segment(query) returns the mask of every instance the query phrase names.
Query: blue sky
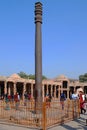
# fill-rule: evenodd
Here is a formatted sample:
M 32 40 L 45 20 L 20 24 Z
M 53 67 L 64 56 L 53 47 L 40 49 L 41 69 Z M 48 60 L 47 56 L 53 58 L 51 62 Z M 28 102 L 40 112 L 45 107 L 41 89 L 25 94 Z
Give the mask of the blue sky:
M 63 74 L 70 78 L 76 78 L 80 77 L 78 76 L 87 72 L 87 53 L 86 55 L 87 49 L 87 0 L 39 0 L 43 5 L 43 14 L 42 35 L 42 61 L 43 67 L 42 65 L 43 74 L 49 78 L 53 78 L 58 76 L 59 75 Z M 7 76 L 8 76 L 14 73 L 18 73 L 22 71 L 28 74 L 34 74 L 35 72 L 35 59 L 34 55 L 35 45 L 35 33 L 34 14 L 34 10 L 35 2 L 39 2 L 36 0 L 0 0 L 0 75 Z

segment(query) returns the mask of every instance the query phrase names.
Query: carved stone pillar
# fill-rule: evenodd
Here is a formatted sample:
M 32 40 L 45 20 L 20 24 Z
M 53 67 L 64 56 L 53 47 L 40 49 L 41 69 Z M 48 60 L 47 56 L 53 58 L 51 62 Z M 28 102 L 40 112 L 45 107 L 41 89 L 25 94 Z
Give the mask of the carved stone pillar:
M 16 82 L 14 82 L 14 93 L 15 95 L 17 90 L 16 89 Z
M 76 86 L 74 86 L 74 93 L 76 89 Z
M 48 92 L 48 85 L 47 83 L 46 90 L 47 88 L 46 94 L 47 96 Z
M 12 94 L 11 93 L 10 88 L 10 84 L 9 82 L 8 89 L 8 95 Z
M 33 83 L 31 83 L 31 94 L 32 98 L 34 98 L 33 95 Z
M 23 87 L 23 91 L 22 98 L 24 102 L 24 94 L 26 90 L 26 83 L 24 82 Z
M 56 86 L 54 86 L 54 97 L 56 100 Z
M 4 93 L 7 94 L 7 82 L 5 80 L 4 85 Z
M 51 98 L 52 96 L 52 84 L 51 86 Z
M 58 94 L 58 98 L 60 101 L 60 86 L 59 84 Z
M 67 85 L 67 99 L 69 99 L 69 85 Z

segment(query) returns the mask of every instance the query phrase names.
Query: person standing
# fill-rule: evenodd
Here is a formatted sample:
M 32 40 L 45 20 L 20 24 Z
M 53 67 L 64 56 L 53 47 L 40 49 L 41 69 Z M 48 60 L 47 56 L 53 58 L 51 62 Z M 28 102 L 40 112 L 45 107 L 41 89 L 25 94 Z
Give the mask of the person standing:
M 79 100 L 80 98 L 80 106 L 81 114 L 83 114 L 83 110 L 85 114 L 86 111 L 84 107 L 85 101 L 84 102 L 82 95 L 84 94 L 80 93 Z
M 24 97 L 24 106 L 26 106 L 27 105 L 28 95 L 26 91 L 25 90 Z
M 62 105 L 62 110 L 64 110 L 64 102 L 66 99 L 66 97 L 64 93 L 61 93 L 60 99 L 61 107 Z
M 76 91 L 75 90 L 71 97 L 73 99 L 79 99 L 79 97 Z
M 18 97 L 18 93 L 16 92 L 14 96 L 15 104 L 15 109 L 18 110 L 19 104 Z

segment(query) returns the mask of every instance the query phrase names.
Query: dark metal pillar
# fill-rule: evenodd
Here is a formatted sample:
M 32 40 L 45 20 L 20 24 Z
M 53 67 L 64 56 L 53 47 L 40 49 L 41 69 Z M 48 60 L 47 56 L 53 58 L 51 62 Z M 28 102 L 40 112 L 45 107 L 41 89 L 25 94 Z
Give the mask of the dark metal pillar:
M 42 102 L 42 34 L 41 30 L 42 18 L 42 4 L 40 2 L 36 2 L 38 3 L 35 3 L 35 99 L 36 107 L 37 107 L 41 106 Z

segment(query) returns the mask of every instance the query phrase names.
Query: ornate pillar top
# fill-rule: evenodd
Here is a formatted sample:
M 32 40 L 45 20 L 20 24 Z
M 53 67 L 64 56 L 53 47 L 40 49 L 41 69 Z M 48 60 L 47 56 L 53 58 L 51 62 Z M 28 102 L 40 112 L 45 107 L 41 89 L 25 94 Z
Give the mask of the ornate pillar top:
M 39 22 L 42 23 L 42 3 L 38 2 L 36 2 L 35 5 L 35 23 Z

